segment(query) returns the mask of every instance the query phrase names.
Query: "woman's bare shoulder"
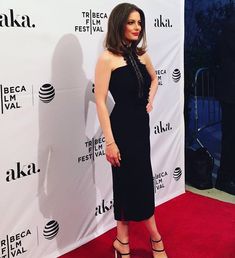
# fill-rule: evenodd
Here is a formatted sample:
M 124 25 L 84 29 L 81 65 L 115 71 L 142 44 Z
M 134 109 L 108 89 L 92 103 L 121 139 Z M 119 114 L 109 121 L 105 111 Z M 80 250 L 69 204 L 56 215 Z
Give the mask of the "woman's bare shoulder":
M 112 70 L 113 70 L 118 67 L 126 64 L 125 63 L 125 62 L 122 56 L 121 55 L 117 55 L 108 50 L 104 50 L 101 54 L 99 58 L 99 63 L 102 63 L 108 65 L 111 69 Z
M 100 55 L 98 58 L 96 66 L 97 69 L 106 69 L 106 71 L 111 71 L 112 67 L 112 57 L 109 51 L 105 50 L 104 50 Z
M 111 62 L 113 60 L 114 56 L 114 54 L 108 50 L 105 50 L 100 54 L 99 59 L 100 60 L 104 62 Z
M 148 56 L 147 52 L 146 52 L 140 56 L 139 57 L 140 61 L 144 64 L 148 64 L 150 60 L 149 54 Z

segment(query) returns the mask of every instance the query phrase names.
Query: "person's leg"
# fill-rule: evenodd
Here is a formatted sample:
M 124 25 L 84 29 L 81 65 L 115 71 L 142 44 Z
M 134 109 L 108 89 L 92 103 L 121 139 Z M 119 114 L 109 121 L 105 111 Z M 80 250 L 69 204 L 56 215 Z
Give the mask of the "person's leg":
M 150 235 L 152 247 L 152 249 L 157 250 L 153 252 L 154 257 L 158 258 L 166 258 L 167 256 L 164 250 L 164 248 L 163 241 L 161 241 L 161 237 L 160 233 L 159 233 L 157 228 L 155 219 L 154 215 L 148 219 L 144 221 L 146 227 Z
M 125 221 L 117 221 L 117 237 L 120 241 L 125 243 L 129 242 L 129 222 Z
M 157 228 L 156 223 L 154 216 L 154 215 L 152 216 L 148 219 L 144 221 L 146 227 L 149 233 L 152 240 L 159 240 L 161 239 L 161 235 L 159 233 Z
M 126 254 L 130 253 L 129 242 L 129 223 L 126 221 L 117 221 L 117 238 L 114 242 L 113 245 L 116 250 L 121 254 Z M 131 257 L 128 255 L 123 256 L 126 258 L 127 258 Z

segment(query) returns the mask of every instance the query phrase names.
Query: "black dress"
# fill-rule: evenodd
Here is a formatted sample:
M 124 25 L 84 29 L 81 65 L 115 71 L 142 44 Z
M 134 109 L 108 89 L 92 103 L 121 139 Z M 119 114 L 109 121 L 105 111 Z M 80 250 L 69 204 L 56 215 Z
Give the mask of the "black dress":
M 150 140 L 149 115 L 146 110 L 147 102 L 151 80 L 145 65 L 138 60 L 137 64 L 141 73 L 144 82 L 142 90 L 142 97 L 138 96 L 138 80 L 135 72 L 131 64 L 127 62 L 127 65 L 117 68 L 112 72 L 110 80 L 109 89 L 115 101 L 115 105 L 110 116 L 111 126 L 114 137 L 121 154 L 121 167 L 112 167 L 113 185 L 114 209 L 114 216 L 116 220 L 127 221 L 140 221 L 150 218 L 154 213 L 154 197 L 153 180 L 150 156 Z

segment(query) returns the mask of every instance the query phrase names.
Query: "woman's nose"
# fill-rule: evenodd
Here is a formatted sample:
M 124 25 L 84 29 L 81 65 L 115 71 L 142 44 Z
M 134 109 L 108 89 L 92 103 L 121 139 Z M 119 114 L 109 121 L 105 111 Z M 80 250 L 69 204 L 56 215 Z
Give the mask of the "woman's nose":
M 141 28 L 140 24 L 138 23 L 135 24 L 135 29 L 138 30 L 142 29 Z

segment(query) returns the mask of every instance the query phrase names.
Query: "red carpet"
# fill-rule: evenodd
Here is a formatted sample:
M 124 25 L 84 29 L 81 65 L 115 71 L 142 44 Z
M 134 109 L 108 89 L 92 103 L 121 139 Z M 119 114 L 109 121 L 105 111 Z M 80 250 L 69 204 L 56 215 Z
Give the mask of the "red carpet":
M 235 258 L 235 205 L 223 202 L 188 192 L 187 193 L 173 199 L 157 207 L 155 213 L 159 230 L 162 235 L 167 253 L 169 258 Z M 110 258 L 114 257 L 111 245 L 116 233 L 115 228 L 83 246 L 60 257 L 65 258 Z M 132 222 L 130 225 L 130 241 L 132 256 L 134 258 L 151 258 L 152 256 L 150 248 L 149 237 L 143 223 L 136 223 Z

